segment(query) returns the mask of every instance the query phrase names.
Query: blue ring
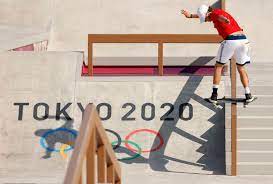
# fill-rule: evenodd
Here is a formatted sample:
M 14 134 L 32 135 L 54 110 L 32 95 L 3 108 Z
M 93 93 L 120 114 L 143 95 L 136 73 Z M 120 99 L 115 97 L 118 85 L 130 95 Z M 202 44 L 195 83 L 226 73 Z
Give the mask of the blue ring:
M 77 132 L 74 130 L 72 130 L 64 128 L 59 128 L 52 130 L 48 131 L 41 137 L 40 142 L 41 146 L 48 151 L 53 152 L 60 152 L 60 149 L 50 148 L 49 147 L 45 145 L 44 140 L 49 135 L 56 132 L 61 131 L 67 132 L 72 134 L 76 139 L 77 135 Z M 66 152 L 72 150 L 73 148 L 74 147 L 70 146 L 63 151 Z

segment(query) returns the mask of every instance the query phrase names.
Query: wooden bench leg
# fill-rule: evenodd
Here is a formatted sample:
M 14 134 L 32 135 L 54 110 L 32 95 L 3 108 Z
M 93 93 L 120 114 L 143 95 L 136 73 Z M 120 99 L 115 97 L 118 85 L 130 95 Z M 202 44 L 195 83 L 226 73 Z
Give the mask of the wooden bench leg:
M 163 76 L 163 43 L 158 43 L 158 72 L 160 73 L 157 73 L 161 76 Z
M 93 76 L 94 72 L 93 74 L 93 43 L 89 43 L 88 46 L 88 74 L 89 76 Z

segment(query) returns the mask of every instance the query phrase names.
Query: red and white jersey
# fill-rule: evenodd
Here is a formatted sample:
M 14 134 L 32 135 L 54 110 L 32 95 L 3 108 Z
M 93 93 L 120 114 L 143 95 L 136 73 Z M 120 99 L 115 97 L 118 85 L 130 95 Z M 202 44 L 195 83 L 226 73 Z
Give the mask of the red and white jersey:
M 233 33 L 238 31 L 242 31 L 242 29 L 231 15 L 224 11 L 220 9 L 214 9 L 209 15 L 210 20 L 214 23 L 214 27 L 218 30 L 219 35 L 223 37 L 224 40 L 228 35 L 229 35 Z M 230 23 L 220 22 L 219 20 L 219 16 L 223 16 L 230 20 Z

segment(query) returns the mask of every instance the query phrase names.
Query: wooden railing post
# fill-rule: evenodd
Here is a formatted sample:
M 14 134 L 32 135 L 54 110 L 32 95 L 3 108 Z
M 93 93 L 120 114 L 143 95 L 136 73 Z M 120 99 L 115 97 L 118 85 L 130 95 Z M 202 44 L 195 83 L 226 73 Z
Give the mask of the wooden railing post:
M 108 166 L 107 169 L 107 183 L 115 183 L 115 174 L 113 165 L 112 164 Z
M 64 181 L 64 184 L 82 184 L 83 180 L 82 176 L 86 177 L 86 181 L 83 182 L 89 184 L 102 183 L 106 183 L 107 179 L 109 181 L 113 180 L 114 181 L 121 182 L 121 169 L 111 144 L 110 143 L 106 134 L 106 132 L 101 123 L 98 113 L 94 104 L 88 104 L 85 109 L 83 117 L 78 136 L 77 136 L 73 153 L 70 161 L 68 167 Z M 86 170 L 83 165 L 85 158 L 86 160 Z M 107 163 L 108 161 L 108 166 L 112 167 L 107 168 Z M 97 154 L 97 162 L 95 160 Z M 107 174 L 108 171 L 109 177 Z M 98 177 L 96 180 L 96 176 Z
M 82 184 L 82 176 L 81 174 L 79 180 L 78 184 Z
M 107 167 L 106 158 L 106 152 L 105 147 L 104 145 L 100 145 L 98 149 L 98 182 L 101 183 L 106 183 L 106 174 L 107 170 L 106 165 Z
M 232 103 L 231 106 L 231 149 L 232 153 L 231 164 L 231 174 L 232 176 L 236 176 L 237 174 L 237 105 L 236 103 Z M 233 57 L 231 60 L 230 74 L 231 76 L 231 97 L 232 99 L 236 99 L 236 61 Z
M 158 72 L 160 73 L 157 73 L 161 76 L 163 76 L 163 57 L 164 59 L 163 50 L 163 43 L 158 43 Z
M 88 74 L 89 76 L 93 76 L 93 43 L 91 42 L 89 43 L 88 44 Z
M 96 129 L 94 129 L 92 133 L 91 142 L 88 149 L 87 156 L 87 184 L 95 184 L 96 180 L 95 179 L 96 164 L 95 166 L 96 162 L 95 163 L 96 147 L 97 147 L 96 144 L 97 144 L 96 141 Z

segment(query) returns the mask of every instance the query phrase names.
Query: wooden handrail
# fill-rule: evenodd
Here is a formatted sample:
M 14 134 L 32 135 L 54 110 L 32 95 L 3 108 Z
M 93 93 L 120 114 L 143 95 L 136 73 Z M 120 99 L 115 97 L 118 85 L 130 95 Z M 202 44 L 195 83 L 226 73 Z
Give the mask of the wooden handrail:
M 163 44 L 166 43 L 218 43 L 222 41 L 222 39 L 219 35 L 213 34 L 89 34 L 88 37 L 88 72 L 89 76 L 93 76 L 94 72 L 93 71 L 93 47 L 94 43 L 157 43 L 158 45 L 158 67 L 159 75 L 162 76 L 163 74 Z
M 231 174 L 232 176 L 236 176 L 237 174 L 237 103 L 232 103 L 231 106 L 231 158 Z M 230 68 L 231 87 L 231 97 L 232 99 L 236 99 L 237 98 L 236 91 L 236 78 L 237 80 L 236 73 L 236 61 L 234 57 L 231 59 Z
M 231 174 L 232 176 L 236 176 L 237 174 L 237 103 L 232 103 L 231 106 Z M 231 97 L 232 99 L 236 99 L 237 98 L 236 85 L 236 79 L 237 81 L 236 72 L 236 61 L 234 57 L 231 60 L 230 66 L 230 70 L 231 88 Z M 221 9 L 226 10 L 226 1 L 224 0 L 220 0 L 221 5 Z
M 108 139 L 105 131 L 103 127 L 95 106 L 92 104 L 88 104 L 84 112 L 82 123 L 80 127 L 79 133 L 76 140 L 74 150 L 71 159 L 69 163 L 64 182 L 64 184 L 81 184 L 83 180 L 83 175 L 84 160 L 86 159 L 86 184 L 105 183 L 121 183 L 121 169 L 111 145 Z M 97 163 L 96 160 L 96 154 L 97 156 Z
M 222 39 L 219 35 L 213 34 L 89 34 L 88 39 L 89 43 L 219 43 Z

